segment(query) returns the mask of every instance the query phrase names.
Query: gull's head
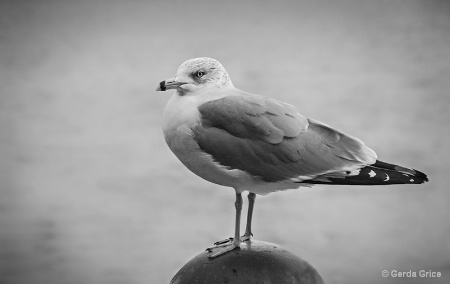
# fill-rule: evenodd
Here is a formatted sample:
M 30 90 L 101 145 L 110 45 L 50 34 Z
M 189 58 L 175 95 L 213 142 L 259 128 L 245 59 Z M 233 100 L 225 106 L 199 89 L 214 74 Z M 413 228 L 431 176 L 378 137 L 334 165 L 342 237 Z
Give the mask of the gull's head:
M 184 92 L 195 91 L 196 89 L 208 87 L 211 88 L 227 88 L 234 87 L 227 72 L 220 62 L 214 59 L 205 57 L 201 57 L 188 60 L 181 64 L 177 71 L 176 77 L 165 80 L 160 83 L 156 90 L 159 91 L 164 91 L 170 89 L 176 89 L 184 93 Z

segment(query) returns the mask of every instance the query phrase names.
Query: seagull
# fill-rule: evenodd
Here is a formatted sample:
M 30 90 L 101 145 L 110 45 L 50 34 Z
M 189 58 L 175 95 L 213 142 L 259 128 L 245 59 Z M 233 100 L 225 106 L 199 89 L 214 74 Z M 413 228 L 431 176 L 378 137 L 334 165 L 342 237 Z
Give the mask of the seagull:
M 318 184 L 331 185 L 369 185 L 420 184 L 428 181 L 427 175 L 417 170 L 377 160 L 377 155 L 359 139 L 318 121 L 306 117 L 300 114 L 294 106 L 271 98 L 249 93 L 235 88 L 227 72 L 220 62 L 212 58 L 202 57 L 188 60 L 181 64 L 176 73 L 176 77 L 162 81 L 157 87 L 157 91 L 176 90 L 165 107 L 163 115 L 163 131 L 166 143 L 179 160 L 191 171 L 205 180 L 220 185 L 234 188 L 236 195 L 235 208 L 236 208 L 234 237 L 216 243 L 208 251 L 218 250 L 209 257 L 214 258 L 240 247 L 241 242 L 250 240 L 253 235 L 251 225 L 256 194 L 263 195 L 273 192 Z M 240 237 L 240 221 L 243 202 L 241 194 L 248 191 L 248 203 L 247 222 L 244 235 Z

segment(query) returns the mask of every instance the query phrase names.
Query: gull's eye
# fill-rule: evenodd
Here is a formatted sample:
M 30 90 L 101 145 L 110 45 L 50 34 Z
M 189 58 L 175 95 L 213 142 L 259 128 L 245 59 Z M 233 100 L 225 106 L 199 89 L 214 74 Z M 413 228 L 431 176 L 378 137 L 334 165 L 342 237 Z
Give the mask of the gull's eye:
M 204 76 L 205 74 L 205 72 L 201 71 L 196 71 L 198 72 L 194 75 L 199 78 L 200 78 Z

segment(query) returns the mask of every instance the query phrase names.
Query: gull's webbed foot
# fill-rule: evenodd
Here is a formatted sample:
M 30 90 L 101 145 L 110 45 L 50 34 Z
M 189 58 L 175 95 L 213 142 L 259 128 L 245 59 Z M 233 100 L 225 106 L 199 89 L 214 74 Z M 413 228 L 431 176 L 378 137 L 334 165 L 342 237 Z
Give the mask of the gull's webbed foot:
M 215 242 L 214 245 L 215 246 L 216 246 L 228 243 L 228 242 L 232 242 L 234 238 L 232 237 L 230 237 L 230 238 Z M 208 250 L 211 248 L 206 249 Z
M 218 246 L 224 244 L 226 244 L 233 241 L 234 239 L 235 238 L 231 237 L 220 241 L 218 241 L 214 243 L 214 246 Z M 245 234 L 240 238 L 241 242 L 250 241 L 253 234 L 251 233 L 247 234 Z M 207 250 L 209 250 L 216 247 L 209 247 L 211 248 L 207 248 Z
M 250 241 L 252 236 L 251 232 L 250 234 L 244 234 L 244 235 L 240 237 L 240 241 L 237 243 L 234 242 L 234 238 L 230 237 L 230 238 L 215 242 L 213 247 L 208 247 L 206 250 L 211 253 L 214 249 L 220 248 L 224 248 L 224 249 L 217 252 L 210 256 L 209 258 L 214 258 L 221 255 L 233 250 L 237 248 L 239 248 L 240 243 L 243 242 Z
M 242 237 L 241 235 L 241 240 L 242 242 L 251 241 L 251 237 L 254 235 L 250 232 L 251 233 L 245 233 Z
M 235 249 L 240 248 L 240 244 L 241 242 L 240 240 L 236 242 L 235 243 L 234 238 L 231 238 L 221 241 L 215 243 L 215 246 L 207 248 L 206 250 L 211 253 L 214 249 L 223 248 L 209 256 L 209 259 L 215 258 L 226 253 Z

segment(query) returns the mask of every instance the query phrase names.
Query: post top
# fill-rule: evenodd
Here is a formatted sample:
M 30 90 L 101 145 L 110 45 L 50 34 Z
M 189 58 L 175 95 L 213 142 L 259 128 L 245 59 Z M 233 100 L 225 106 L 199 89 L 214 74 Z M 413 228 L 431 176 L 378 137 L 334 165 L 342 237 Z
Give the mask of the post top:
M 172 279 L 170 284 L 201 283 L 227 283 L 231 284 L 248 283 L 275 283 L 279 284 L 288 283 L 304 284 L 306 283 L 315 284 L 324 283 L 322 279 L 314 267 L 307 262 L 278 245 L 267 242 L 253 240 L 241 243 L 241 247 L 216 258 L 209 259 L 210 253 L 206 251 L 200 253 L 183 266 Z

